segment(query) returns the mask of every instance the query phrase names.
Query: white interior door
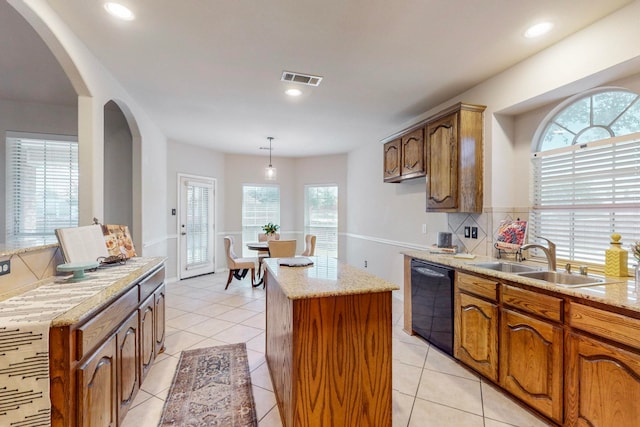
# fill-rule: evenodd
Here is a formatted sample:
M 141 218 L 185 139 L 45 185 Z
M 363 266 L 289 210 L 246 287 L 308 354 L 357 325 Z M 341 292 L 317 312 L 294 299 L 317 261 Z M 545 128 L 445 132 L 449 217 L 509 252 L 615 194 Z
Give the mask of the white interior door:
M 214 210 L 215 204 L 215 180 L 210 178 L 179 175 L 179 192 L 180 206 L 178 230 L 180 270 L 179 275 L 181 279 L 214 272 L 215 260 L 214 238 L 215 232 Z

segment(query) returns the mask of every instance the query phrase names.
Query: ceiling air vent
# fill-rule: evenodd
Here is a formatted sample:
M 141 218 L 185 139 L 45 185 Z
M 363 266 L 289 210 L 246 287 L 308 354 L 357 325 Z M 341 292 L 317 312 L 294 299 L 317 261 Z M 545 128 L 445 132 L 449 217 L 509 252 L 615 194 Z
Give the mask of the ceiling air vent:
M 312 86 L 318 86 L 322 80 L 322 77 L 292 72 L 288 71 L 284 71 L 281 78 L 281 81 L 296 83 Z

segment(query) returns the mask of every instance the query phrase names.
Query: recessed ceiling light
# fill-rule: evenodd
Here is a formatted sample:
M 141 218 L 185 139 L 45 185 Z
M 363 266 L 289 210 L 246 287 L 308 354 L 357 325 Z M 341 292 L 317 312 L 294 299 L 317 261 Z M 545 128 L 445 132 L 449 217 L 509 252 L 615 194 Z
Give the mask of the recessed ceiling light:
M 553 26 L 552 22 L 542 22 L 532 26 L 528 28 L 524 34 L 525 37 L 529 38 L 533 38 L 538 37 L 545 34 L 550 31 Z
M 123 5 L 118 3 L 112 2 L 108 2 L 104 4 L 105 10 L 111 15 L 120 19 L 129 21 L 135 19 L 135 16 L 132 11 Z
M 288 95 L 294 97 L 300 96 L 302 94 L 301 90 L 293 88 L 292 89 L 288 89 L 284 92 Z

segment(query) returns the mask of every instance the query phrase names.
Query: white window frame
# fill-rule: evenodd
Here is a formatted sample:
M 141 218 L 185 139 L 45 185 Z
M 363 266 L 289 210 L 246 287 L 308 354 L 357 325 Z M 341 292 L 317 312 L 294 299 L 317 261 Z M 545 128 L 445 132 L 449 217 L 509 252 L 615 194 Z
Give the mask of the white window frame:
M 263 233 L 262 227 L 269 222 L 280 225 L 280 186 L 276 184 L 244 184 L 242 188 L 242 252 L 243 256 L 256 256 L 255 251 L 247 250 L 246 243 L 254 242 L 258 242 L 258 234 Z M 250 191 L 263 192 L 267 190 L 277 190 L 277 198 L 268 202 L 262 206 L 254 198 L 248 197 Z
M 557 243 L 557 258 L 563 261 L 575 261 L 599 267 L 603 266 L 605 250 L 610 246 L 610 234 L 621 233 L 623 246 L 627 250 L 631 244 L 640 240 L 640 147 L 640 132 L 628 134 L 629 129 L 640 131 L 640 119 L 638 109 L 639 97 L 629 105 L 634 107 L 630 122 L 636 121 L 638 129 L 628 127 L 625 134 L 597 141 L 582 142 L 580 138 L 593 127 L 603 128 L 602 124 L 588 126 L 583 129 L 574 129 L 571 144 L 564 147 L 544 150 L 545 143 L 554 137 L 550 134 L 556 127 L 554 120 L 575 102 L 585 103 L 585 98 L 602 93 L 602 88 L 572 98 L 554 110 L 540 126 L 536 135 L 532 160 L 531 191 L 532 204 L 529 221 L 529 241 L 535 240 L 535 236 L 545 237 Z M 629 255 L 629 269 L 637 261 Z M 630 109 L 628 107 L 614 119 L 618 120 Z M 624 92 L 629 97 L 628 91 L 613 88 L 612 91 Z M 608 132 L 613 133 L 613 126 L 605 126 Z
M 6 132 L 6 242 L 26 242 L 54 237 L 56 228 L 74 227 L 78 225 L 79 150 L 77 137 L 73 136 L 14 132 Z M 45 150 L 39 158 L 39 145 Z M 53 193 L 57 194 L 55 200 L 48 196 Z
M 332 184 L 324 184 L 320 185 L 305 185 L 305 191 L 304 195 L 305 205 L 304 221 L 305 225 L 304 233 L 316 235 L 315 255 L 336 258 L 338 257 L 338 238 L 339 214 L 338 205 L 339 189 L 338 185 Z M 327 219 L 319 218 L 311 212 L 312 207 L 310 202 L 311 190 L 326 188 L 335 189 L 335 210 L 334 214 L 336 220 L 330 225 L 331 219 Z

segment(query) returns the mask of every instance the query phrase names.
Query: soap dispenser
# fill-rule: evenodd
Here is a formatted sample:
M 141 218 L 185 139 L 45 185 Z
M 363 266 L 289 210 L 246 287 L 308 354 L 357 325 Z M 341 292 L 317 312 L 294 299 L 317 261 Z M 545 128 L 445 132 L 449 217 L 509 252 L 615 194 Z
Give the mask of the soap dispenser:
M 624 277 L 628 276 L 628 252 L 621 247 L 622 246 L 620 240 L 622 235 L 615 233 L 611 235 L 611 247 L 605 251 L 605 276 L 612 277 Z

